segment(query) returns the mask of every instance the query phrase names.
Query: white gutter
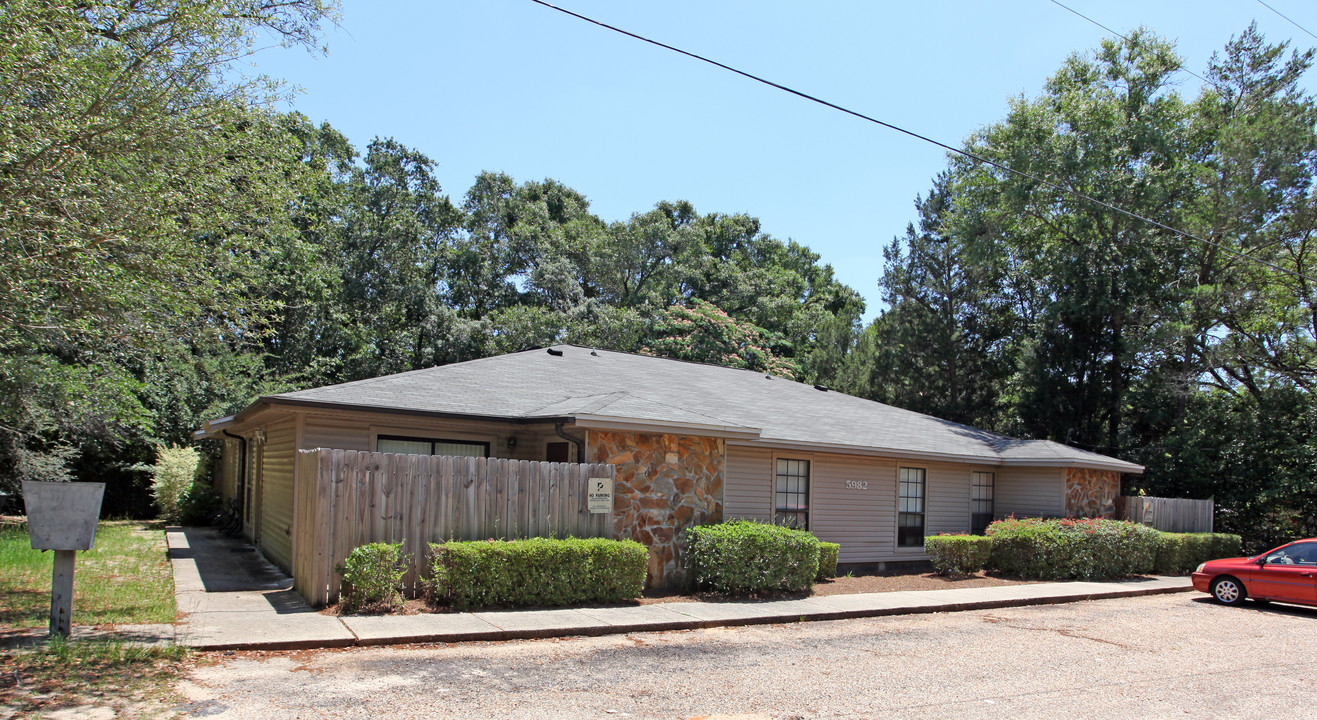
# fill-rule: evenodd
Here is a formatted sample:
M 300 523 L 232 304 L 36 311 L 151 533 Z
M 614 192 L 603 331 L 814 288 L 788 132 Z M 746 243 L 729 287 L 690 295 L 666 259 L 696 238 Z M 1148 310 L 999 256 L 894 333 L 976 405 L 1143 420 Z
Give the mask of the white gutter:
M 626 431 L 655 433 L 678 434 L 684 432 L 688 434 L 735 439 L 753 440 L 760 437 L 761 429 L 741 426 L 663 421 L 651 419 L 613 416 L 601 416 L 586 414 L 568 414 L 575 420 L 576 427 L 599 429 L 616 429 Z
M 236 415 L 230 415 L 213 420 L 205 421 L 200 429 L 194 432 L 194 438 L 199 440 L 211 438 L 219 434 L 224 429 L 233 425 L 236 419 Z
M 994 455 L 990 456 L 927 452 L 869 446 L 859 446 L 836 443 L 812 442 L 798 442 L 758 438 L 750 441 L 729 440 L 728 445 L 793 450 L 803 452 L 829 452 L 876 457 L 919 460 L 925 460 L 1006 467 L 1075 467 L 1141 474 L 1145 471 L 1143 466 L 1115 459 L 1108 462 L 1088 459 L 1050 458 L 1004 459 Z

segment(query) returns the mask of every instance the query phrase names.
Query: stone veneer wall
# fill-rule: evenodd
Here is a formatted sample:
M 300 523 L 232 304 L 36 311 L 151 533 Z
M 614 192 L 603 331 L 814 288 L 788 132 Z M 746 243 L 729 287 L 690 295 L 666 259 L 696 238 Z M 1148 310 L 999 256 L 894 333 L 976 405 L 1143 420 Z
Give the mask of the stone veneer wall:
M 673 586 L 684 582 L 684 545 L 681 541 L 681 530 L 691 526 L 721 522 L 723 518 L 723 475 L 725 467 L 725 440 L 707 437 L 589 430 L 587 438 L 587 461 L 617 465 L 614 493 L 614 534 L 619 539 L 634 539 L 651 549 L 648 582 L 651 587 Z
M 1065 468 L 1066 496 L 1066 514 L 1075 517 L 1114 517 L 1116 512 L 1116 499 L 1120 493 L 1120 474 L 1114 471 L 1107 471 L 1079 468 Z

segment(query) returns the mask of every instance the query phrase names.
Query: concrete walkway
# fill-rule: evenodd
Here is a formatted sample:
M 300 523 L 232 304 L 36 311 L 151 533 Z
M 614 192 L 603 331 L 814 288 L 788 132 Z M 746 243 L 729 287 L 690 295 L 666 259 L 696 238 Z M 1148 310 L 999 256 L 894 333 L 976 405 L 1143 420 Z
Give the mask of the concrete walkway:
M 210 528 L 168 528 L 167 537 L 173 562 L 180 612 L 188 613 L 177 629 L 177 642 L 205 650 L 245 649 L 280 650 L 429 642 L 483 641 L 580 635 L 596 635 L 941 612 L 1055 603 L 1189 591 L 1192 587 L 1188 577 L 1166 577 L 1120 582 L 1076 582 L 1025 584 L 978 588 L 824 596 L 795 600 L 703 602 L 678 602 L 638 606 L 445 613 L 398 616 L 334 616 L 318 613 L 291 590 L 291 581 L 244 542 L 226 538 Z
M 177 627 L 176 642 L 202 649 L 293 649 L 343 647 L 355 644 L 356 638 L 338 618 L 317 612 L 292 589 L 292 581 L 244 540 L 226 537 L 213 528 L 168 527 L 165 534 L 173 567 L 178 609 L 185 616 Z

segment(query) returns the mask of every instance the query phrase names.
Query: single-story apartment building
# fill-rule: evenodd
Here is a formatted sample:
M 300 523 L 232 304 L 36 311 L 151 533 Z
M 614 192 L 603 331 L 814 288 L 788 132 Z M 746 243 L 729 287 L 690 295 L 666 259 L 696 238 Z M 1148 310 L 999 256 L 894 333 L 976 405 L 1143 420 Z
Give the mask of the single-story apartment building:
M 764 373 L 570 345 L 562 345 L 262 398 L 235 415 L 208 421 L 196 434 L 223 442 L 219 487 L 226 498 L 240 498 L 245 533 L 277 565 L 289 570 L 293 553 L 293 499 L 299 450 L 316 448 L 615 464 L 613 519 L 614 537 L 636 539 L 651 548 L 651 583 L 681 577 L 679 534 L 685 527 L 747 517 L 806 528 L 823 540 L 841 543 L 841 564 L 887 564 L 924 560 L 923 538 L 940 533 L 981 531 L 991 519 L 1006 516 L 1111 516 L 1123 473 L 1142 474 L 1142 466 L 1052 442 L 1012 438 Z

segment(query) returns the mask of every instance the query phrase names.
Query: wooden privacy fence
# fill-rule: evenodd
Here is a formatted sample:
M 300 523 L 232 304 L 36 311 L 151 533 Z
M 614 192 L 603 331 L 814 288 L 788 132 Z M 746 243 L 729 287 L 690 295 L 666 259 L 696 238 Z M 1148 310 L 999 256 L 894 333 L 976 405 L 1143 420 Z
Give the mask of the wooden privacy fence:
M 323 449 L 299 451 L 294 491 L 293 554 L 294 588 L 314 606 L 338 600 L 341 580 L 336 570 L 354 548 L 371 542 L 400 542 L 410 562 L 403 580 L 405 591 L 414 597 L 427 575 L 428 543 L 444 541 L 531 537 L 612 537 L 612 513 L 588 513 L 586 488 L 589 477 L 616 478 L 614 465 L 539 462 L 519 460 L 397 454 Z
M 1138 522 L 1166 532 L 1213 532 L 1214 522 L 1214 501 L 1210 499 L 1206 500 L 1133 496 L 1120 496 L 1118 500 L 1118 512 L 1120 517 L 1134 522 Z

